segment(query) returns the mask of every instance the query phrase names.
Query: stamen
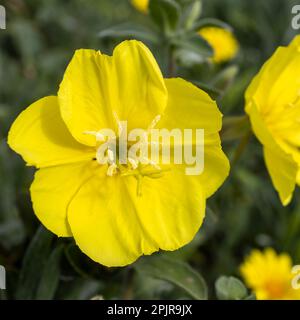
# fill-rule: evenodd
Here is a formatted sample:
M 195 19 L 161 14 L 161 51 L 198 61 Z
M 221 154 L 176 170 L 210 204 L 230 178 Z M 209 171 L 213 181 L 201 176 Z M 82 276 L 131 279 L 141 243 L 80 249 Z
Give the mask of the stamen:
M 108 158 L 108 162 L 111 164 L 115 163 L 115 157 L 113 151 L 110 149 L 108 149 L 107 152 Z
M 153 167 L 154 165 L 154 168 L 161 171 L 162 170 L 160 166 L 154 161 L 150 160 L 150 163 Z
M 104 157 L 100 147 L 96 152 L 96 159 L 100 165 L 104 165 L 104 164 L 108 165 L 107 176 L 111 177 L 117 174 L 121 176 L 134 176 L 137 180 L 137 195 L 140 196 L 142 195 L 142 179 L 146 176 L 154 179 L 162 176 L 165 170 L 161 169 L 161 167 L 154 161 L 148 158 L 148 153 L 131 156 L 128 156 L 127 160 L 129 165 L 125 165 L 118 163 L 118 158 L 112 148 L 110 148 L 110 143 L 113 143 L 115 147 L 117 142 L 115 137 L 113 140 L 108 140 L 107 142 L 108 144 L 107 153 Z M 150 131 L 155 128 L 157 124 L 161 119 L 161 115 L 157 115 L 150 124 L 146 131 L 144 135 L 139 142 L 138 145 L 143 146 L 160 145 L 159 142 L 154 142 L 149 140 Z M 96 141 L 105 141 L 105 136 L 99 131 L 83 131 L 84 134 L 92 135 L 96 137 Z M 124 129 L 123 125 L 118 116 L 116 112 L 113 112 L 113 116 L 117 125 L 119 130 L 119 134 L 123 134 L 122 133 Z M 141 149 L 141 151 L 145 149 Z
M 112 164 L 108 167 L 107 174 L 107 175 L 111 177 L 117 173 L 117 170 L 118 166 L 114 163 Z
M 161 170 L 161 168 L 155 161 L 148 159 L 150 158 L 143 157 L 141 160 L 142 163 L 144 164 L 153 166 L 155 169 L 160 170 Z
M 131 165 L 133 169 L 134 170 L 138 168 L 138 165 L 137 161 L 130 157 L 128 157 L 128 161 Z

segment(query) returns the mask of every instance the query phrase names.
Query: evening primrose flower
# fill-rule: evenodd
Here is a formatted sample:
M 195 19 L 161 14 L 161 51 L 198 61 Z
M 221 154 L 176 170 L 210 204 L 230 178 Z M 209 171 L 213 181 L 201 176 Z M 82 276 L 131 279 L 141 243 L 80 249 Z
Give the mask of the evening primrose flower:
M 253 291 L 255 293 L 258 300 L 300 300 L 300 290 L 293 289 L 292 282 L 294 276 L 292 272 L 292 262 L 290 256 L 286 254 L 277 254 L 273 249 L 269 248 L 262 252 L 258 250 L 253 250 L 240 267 L 240 271 L 246 283 Z
M 22 156 L 27 163 L 38 168 L 32 185 L 30 189 L 34 212 L 43 224 L 56 235 L 63 237 L 73 237 L 81 250 L 94 260 L 106 266 L 122 266 L 132 263 L 141 255 L 148 255 L 160 249 L 175 250 L 191 241 L 201 225 L 205 214 L 206 199 L 216 191 L 228 174 L 229 168 L 228 160 L 221 149 L 219 134 L 221 127 L 222 117 L 215 102 L 203 91 L 182 79 L 164 79 L 156 62 L 148 48 L 139 41 L 124 41 L 115 48 L 112 57 L 93 50 L 78 50 L 67 68 L 57 96 L 49 96 L 35 102 L 20 114 L 10 129 L 8 140 L 10 147 Z M 129 159 L 127 164 L 120 164 L 120 156 L 108 148 L 106 160 L 99 153 L 104 144 L 100 130 L 105 127 L 121 133 L 127 120 L 128 131 L 138 128 L 147 130 L 152 127 L 171 129 L 204 128 L 205 168 L 201 175 L 186 175 L 185 165 L 171 165 L 166 168 L 158 162 L 140 162 L 133 158 Z M 119 135 L 114 141 L 117 145 L 121 142 Z
M 249 115 L 253 131 L 263 146 L 264 157 L 266 165 L 272 180 L 274 186 L 278 193 L 283 205 L 287 205 L 291 200 L 296 184 L 300 184 L 300 153 L 299 149 L 300 145 L 300 36 L 297 36 L 288 47 L 279 47 L 273 55 L 264 65 L 260 71 L 252 81 L 245 94 L 246 104 L 245 112 Z
M 147 13 L 148 11 L 149 0 L 131 0 L 132 5 L 138 10 L 142 12 L 143 13 Z
M 198 32 L 201 37 L 208 42 L 208 43 L 212 48 L 214 52 L 213 59 L 212 57 L 213 62 L 218 63 L 226 62 L 233 59 L 237 54 L 239 49 L 239 45 L 237 40 L 231 31 L 223 28 L 217 27 L 213 27 L 205 27 L 201 28 Z

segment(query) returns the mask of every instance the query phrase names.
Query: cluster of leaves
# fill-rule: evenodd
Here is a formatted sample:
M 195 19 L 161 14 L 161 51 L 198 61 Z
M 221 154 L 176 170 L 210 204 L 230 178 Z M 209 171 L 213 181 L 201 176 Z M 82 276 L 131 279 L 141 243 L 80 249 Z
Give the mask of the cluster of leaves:
M 8 278 L 7 291 L 0 291 L 1 298 L 28 299 L 88 299 L 100 294 L 104 299 L 119 298 L 141 298 L 248 299 L 253 298 L 242 283 L 232 276 L 239 277 L 238 267 L 246 253 L 253 247 L 273 246 L 276 250 L 289 252 L 296 262 L 300 260 L 300 208 L 296 199 L 288 209 L 281 207 L 265 169 L 261 154 L 261 148 L 254 138 L 244 137 L 247 122 L 243 116 L 243 94 L 251 78 L 278 45 L 286 43 L 294 32 L 290 27 L 290 9 L 294 1 L 290 0 L 254 1 L 234 0 L 151 0 L 147 17 L 135 11 L 128 1 L 108 0 L 92 0 L 88 2 L 81 0 L 64 1 L 54 0 L 10 0 L 3 2 L 7 9 L 8 22 L 6 31 L 0 31 L 0 158 L 0 264 L 6 266 Z M 59 239 L 40 226 L 31 208 L 29 189 L 33 173 L 6 145 L 7 132 L 15 116 L 28 105 L 38 98 L 55 93 L 68 61 L 76 48 L 94 48 L 109 53 L 118 42 L 129 37 L 144 41 L 152 50 L 166 76 L 180 76 L 193 82 L 207 91 L 216 99 L 225 117 L 222 135 L 224 147 L 233 164 L 231 175 L 220 191 L 209 200 L 205 222 L 199 233 L 189 245 L 175 252 L 157 254 L 150 257 L 143 257 L 130 267 L 109 269 L 98 265 L 82 254 L 71 239 Z M 215 66 L 207 60 L 213 53 L 211 47 L 196 33 L 199 28 L 208 24 L 234 29 L 241 45 L 240 55 L 232 62 Z M 246 141 L 249 145 L 242 153 Z

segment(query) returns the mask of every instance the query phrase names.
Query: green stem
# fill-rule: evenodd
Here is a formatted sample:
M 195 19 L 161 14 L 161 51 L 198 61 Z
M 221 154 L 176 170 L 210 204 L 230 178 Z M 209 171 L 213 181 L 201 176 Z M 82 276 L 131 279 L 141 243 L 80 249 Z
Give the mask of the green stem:
M 231 167 L 235 166 L 238 161 L 242 155 L 248 144 L 252 135 L 252 131 L 250 130 L 248 130 L 245 135 L 244 135 L 240 141 L 240 142 L 236 150 L 233 158 L 231 162 Z
M 244 135 L 248 133 L 249 130 L 251 130 L 251 126 L 247 115 L 243 115 L 241 116 L 228 116 L 223 118 L 223 124 L 221 134 L 222 141 L 228 141 L 237 140 L 244 136 Z
M 172 78 L 175 77 L 176 73 L 176 63 L 174 55 L 174 49 L 172 45 L 169 46 L 168 68 L 168 77 Z
M 123 299 L 126 300 L 132 300 L 134 295 L 134 289 L 133 291 L 134 283 L 134 270 L 130 268 L 128 271 L 128 273 L 126 279 L 126 288 L 123 294 Z

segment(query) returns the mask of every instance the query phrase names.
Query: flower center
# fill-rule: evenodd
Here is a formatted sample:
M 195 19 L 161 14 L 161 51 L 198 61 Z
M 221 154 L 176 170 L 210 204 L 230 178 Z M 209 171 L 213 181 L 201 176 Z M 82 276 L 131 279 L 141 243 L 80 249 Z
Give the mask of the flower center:
M 134 145 L 135 152 L 132 152 L 131 147 L 133 147 L 133 143 L 127 140 L 126 141 L 124 151 L 124 140 L 123 133 L 127 130 L 126 123 L 120 120 L 116 112 L 114 112 L 113 115 L 118 128 L 118 135 L 111 136 L 109 137 L 103 134 L 103 130 L 97 131 L 86 131 L 83 133 L 95 136 L 97 143 L 95 160 L 101 165 L 107 165 L 107 175 L 111 177 L 118 175 L 123 177 L 130 176 L 134 176 L 137 181 L 137 195 L 141 195 L 142 180 L 144 177 L 155 178 L 160 178 L 166 170 L 162 169 L 157 162 L 150 159 L 148 153 L 152 145 L 156 145 L 159 143 L 151 142 L 150 136 L 151 130 L 155 128 L 162 116 L 157 115 L 152 121 L 146 130 L 143 130 L 142 134 L 139 136 L 139 140 Z
M 282 299 L 285 295 L 287 290 L 285 284 L 275 280 L 271 280 L 265 284 L 265 289 L 268 293 L 269 297 L 272 299 Z

